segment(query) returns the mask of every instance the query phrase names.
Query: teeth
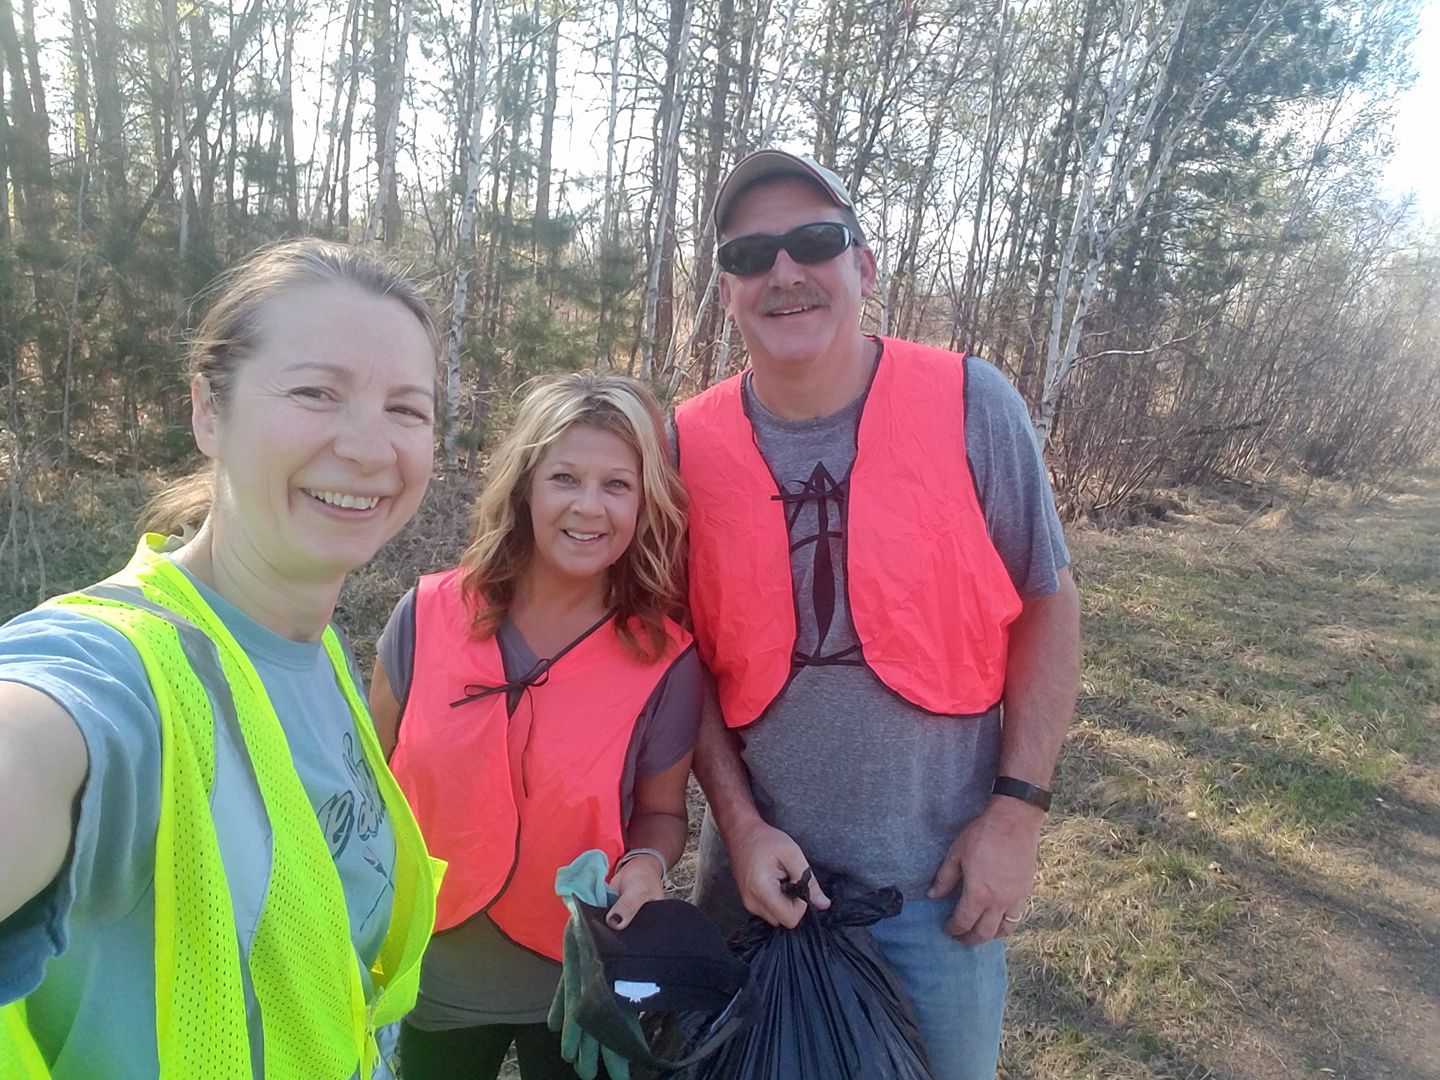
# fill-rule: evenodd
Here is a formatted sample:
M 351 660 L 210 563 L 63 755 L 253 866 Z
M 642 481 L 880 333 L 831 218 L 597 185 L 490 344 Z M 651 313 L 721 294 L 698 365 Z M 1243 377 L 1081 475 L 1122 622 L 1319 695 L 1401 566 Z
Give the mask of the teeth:
M 307 494 L 329 505 L 344 508 L 367 510 L 371 509 L 379 503 L 379 497 L 364 497 L 335 492 L 311 490 L 307 488 Z
M 563 530 L 567 536 L 580 541 L 587 541 L 596 539 L 601 535 L 598 533 L 582 533 L 569 530 Z

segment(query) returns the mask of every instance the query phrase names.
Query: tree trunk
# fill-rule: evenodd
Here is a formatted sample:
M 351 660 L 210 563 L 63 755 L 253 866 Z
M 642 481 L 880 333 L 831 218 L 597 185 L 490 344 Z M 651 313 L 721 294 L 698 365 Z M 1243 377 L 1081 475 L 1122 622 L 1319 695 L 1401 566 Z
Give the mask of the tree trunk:
M 457 250 L 457 266 L 451 305 L 451 321 L 446 343 L 443 450 L 446 467 L 453 470 L 459 465 L 459 410 L 461 394 L 461 358 L 466 340 L 465 315 L 469 297 L 469 281 L 475 265 L 475 226 L 478 192 L 481 180 L 485 87 L 489 77 L 488 62 L 492 20 L 491 0 L 474 0 L 482 9 L 481 26 L 474 72 L 475 83 L 471 90 L 472 112 L 470 118 L 465 189 L 461 212 Z
M 313 229 L 320 224 L 323 211 L 327 228 L 333 225 L 334 201 L 332 183 L 339 146 L 339 126 L 342 102 L 346 100 L 345 87 L 346 66 L 345 61 L 347 43 L 352 41 L 353 27 L 359 18 L 359 0 L 348 0 L 339 38 L 338 57 L 333 64 L 334 88 L 329 121 L 326 127 L 326 151 L 320 178 L 312 193 L 306 216 Z M 352 57 L 351 68 L 357 62 Z
M 177 319 L 183 319 L 187 284 L 184 269 L 189 253 L 190 212 L 193 201 L 193 167 L 190 142 L 190 127 L 186 114 L 186 102 L 183 84 L 183 65 L 176 0 L 162 0 L 162 14 L 167 43 L 171 109 L 174 133 L 178 141 L 181 186 L 178 192 L 178 231 L 176 275 L 173 282 L 176 293 L 173 298 Z
M 118 77 L 118 68 L 122 50 L 122 41 L 117 22 L 116 0 L 93 0 L 94 20 L 93 49 L 91 67 L 94 75 L 95 93 L 95 115 L 97 126 L 97 161 L 107 202 L 113 207 L 123 207 L 128 197 L 126 141 L 123 127 L 124 117 L 124 103 Z
M 31 86 L 20 36 L 16 31 L 11 0 L 0 0 L 0 45 L 10 80 L 10 114 L 9 154 L 17 221 L 27 243 L 26 264 L 37 310 L 45 310 L 50 303 L 51 289 L 43 266 L 44 254 L 49 251 L 53 188 L 48 140 L 49 126 L 48 116 L 43 112 L 44 97 Z M 54 357 L 45 357 L 46 350 L 39 350 L 39 358 L 48 382 L 53 380 Z
M 678 167 L 692 9 L 689 0 L 671 0 L 670 30 L 667 45 L 667 81 L 659 108 L 663 120 L 661 140 L 657 150 L 661 158 L 656 203 L 655 226 L 650 265 L 647 269 L 644 315 L 641 337 L 641 378 L 654 379 L 656 350 L 663 342 L 668 345 L 672 319 L 666 315 L 673 305 L 673 290 L 670 286 L 675 243 L 674 230 L 674 211 L 678 180 Z
M 208 136 L 209 124 L 200 125 L 196 133 L 200 152 L 195 227 L 201 236 L 207 239 L 213 236 L 215 208 L 215 190 L 221 162 L 221 137 L 211 142 Z M 197 74 L 205 71 L 211 58 L 212 40 L 208 11 L 200 5 L 194 5 L 187 21 L 190 40 L 193 104 L 193 110 L 197 116 L 204 105 L 204 97 Z M 218 129 L 223 131 L 223 119 Z
M 620 81 L 620 54 L 624 25 L 625 0 L 615 0 L 615 23 L 611 42 L 610 59 L 609 100 L 607 114 L 606 169 L 602 208 L 601 250 L 613 248 L 616 239 L 615 156 L 619 85 Z
M 74 80 L 74 95 L 73 122 L 75 126 L 75 144 L 77 156 L 83 160 L 92 160 L 95 154 L 95 132 L 87 57 L 88 51 L 86 46 L 88 18 L 85 11 L 83 0 L 70 0 L 71 42 L 71 61 Z
M 376 193 L 367 219 L 362 243 L 370 248 L 383 232 L 383 226 L 388 219 L 391 192 L 390 186 L 395 177 L 392 159 L 389 154 L 392 127 L 398 127 L 399 105 L 396 95 L 397 84 L 394 72 L 397 56 L 395 37 L 393 0 L 373 0 L 372 17 L 374 104 L 374 157 L 377 179 Z M 408 9 L 411 0 L 400 0 Z M 386 237 L 387 244 L 395 237 Z
M 359 93 L 360 71 L 361 67 L 360 60 L 363 40 L 362 19 L 358 13 L 351 27 L 351 58 L 349 80 L 343 124 L 338 138 L 343 160 L 339 175 L 340 186 L 339 205 L 336 218 L 342 234 L 347 240 L 350 223 L 349 205 L 354 115 Z
M 279 93 L 279 105 L 275 122 L 280 126 L 283 148 L 282 165 L 286 215 L 285 224 L 286 230 L 293 230 L 300 220 L 299 209 L 297 168 L 294 132 L 293 73 L 293 59 L 297 21 L 296 0 L 285 0 L 284 24 Z
M 30 86 L 34 107 L 36 129 L 48 151 L 51 128 L 39 55 L 39 48 L 36 33 L 36 17 L 34 0 L 23 0 L 23 46 L 29 74 Z
M 73 370 L 77 341 L 80 293 L 85 265 L 84 236 L 85 228 L 84 213 L 89 177 L 88 165 L 82 156 L 76 168 L 79 176 L 75 208 L 75 242 L 77 250 L 73 265 L 71 288 L 66 323 L 66 346 L 62 372 L 61 437 L 60 468 L 68 468 L 71 448 Z
M 1028 400 L 1038 400 L 1040 393 L 1038 385 L 1041 352 L 1045 338 L 1042 329 L 1046 301 L 1056 302 L 1050 284 L 1059 247 L 1059 232 L 1067 181 L 1072 170 L 1071 152 L 1074 147 L 1081 88 L 1089 62 L 1089 52 L 1095 33 L 1097 0 L 1085 0 L 1079 44 L 1072 60 L 1059 119 L 1053 130 L 1055 146 L 1054 166 L 1048 172 L 1048 201 L 1043 223 L 1040 258 L 1033 291 L 1029 320 L 1031 331 L 1024 351 L 1017 384 Z
M 563 14 L 555 14 L 547 38 L 545 69 L 546 81 L 541 123 L 541 135 L 538 155 L 534 223 L 536 250 L 536 275 L 539 282 L 543 273 L 547 279 L 553 270 L 557 246 L 549 226 L 552 176 L 552 164 L 555 118 L 558 99 L 558 50 Z
M 226 230 L 226 250 L 229 255 L 235 254 L 236 220 L 238 206 L 235 187 L 238 170 L 239 138 L 237 91 L 238 67 L 239 62 L 238 53 L 231 51 L 225 70 L 223 119 L 228 135 L 225 158 L 226 195 L 225 216 L 228 226 Z M 230 28 L 232 37 L 236 30 L 235 21 L 232 16 Z
M 499 231 L 495 249 L 503 258 L 502 272 L 494 281 L 494 306 L 497 312 L 503 310 L 505 289 L 515 277 L 513 270 L 516 257 L 514 231 L 515 203 L 518 189 L 523 189 L 529 176 L 522 174 L 522 158 L 527 157 L 529 125 L 535 85 L 536 38 L 532 30 L 526 41 L 516 40 L 509 67 L 510 92 L 506 95 L 511 106 L 508 141 L 510 149 L 506 157 L 505 191 Z M 530 27 L 538 27 L 539 19 L 538 3 L 532 3 Z
M 708 386 L 716 344 L 714 340 L 719 320 L 719 306 L 716 302 L 715 237 L 709 216 L 717 195 L 721 172 L 726 163 L 729 150 L 727 108 L 732 76 L 735 0 L 720 0 L 714 39 L 717 55 L 708 116 L 705 170 L 700 184 L 697 213 L 699 247 L 693 272 L 693 318 L 691 336 L 684 360 L 691 366 L 699 359 L 703 386 Z
M 386 191 L 386 211 L 384 215 L 385 245 L 391 247 L 402 239 L 403 211 L 398 190 L 398 136 L 401 116 L 405 104 L 408 49 L 414 9 L 414 0 L 401 0 L 401 14 L 400 31 L 395 51 L 393 79 L 394 83 L 384 157 L 389 171 L 382 174 L 382 189 Z
M 0 61 L 0 245 L 7 245 L 11 242 L 10 191 L 10 134 L 9 111 L 6 102 L 5 88 L 6 72 L 4 63 Z M 3 348 L 8 357 L 14 346 L 6 344 Z M 13 384 L 10 391 L 14 392 Z

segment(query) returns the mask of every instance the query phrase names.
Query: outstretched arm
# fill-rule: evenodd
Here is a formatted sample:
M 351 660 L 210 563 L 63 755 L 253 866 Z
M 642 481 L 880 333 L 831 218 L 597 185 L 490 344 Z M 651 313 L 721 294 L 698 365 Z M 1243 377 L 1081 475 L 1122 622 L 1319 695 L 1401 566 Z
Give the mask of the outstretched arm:
M 1079 682 L 1079 599 L 1069 568 L 1062 568 L 1056 593 L 1026 602 L 1021 615 L 1011 627 L 1004 701 L 999 774 L 1048 788 L 1064 737 L 1073 717 Z M 1045 812 L 1018 799 L 992 795 L 985 810 L 958 835 L 939 867 L 929 893 L 932 898 L 949 895 L 958 884 L 962 887 L 959 901 L 945 928 L 950 934 L 971 945 L 1008 935 L 1017 923 L 1034 882 L 1039 834 Z
M 774 926 L 795 927 L 806 912 L 804 902 L 786 897 L 779 886 L 788 881 L 798 881 L 808 867 L 808 859 L 790 836 L 764 822 L 754 804 L 746 768 L 741 758 L 738 737 L 725 725 L 715 696 L 710 694 L 702 717 L 695 756 L 695 771 L 723 839 L 745 908 Z M 831 904 L 812 876 L 810 887 L 810 903 L 823 910 Z
M 79 729 L 68 713 L 44 693 L 18 683 L 0 682 L 0 867 L 0 922 L 48 886 L 63 866 L 70 847 L 74 827 L 72 807 L 87 774 L 88 754 Z

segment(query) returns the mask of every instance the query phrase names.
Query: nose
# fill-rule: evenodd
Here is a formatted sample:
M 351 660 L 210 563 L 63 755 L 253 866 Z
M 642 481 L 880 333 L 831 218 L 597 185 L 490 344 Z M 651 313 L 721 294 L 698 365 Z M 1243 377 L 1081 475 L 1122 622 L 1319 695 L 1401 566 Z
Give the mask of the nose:
M 337 456 L 354 463 L 368 471 L 375 471 L 392 465 L 398 457 L 395 447 L 388 434 L 385 425 L 376 421 L 363 419 L 352 415 L 343 422 L 335 438 L 334 449 Z
M 773 283 L 782 287 L 789 287 L 801 283 L 805 278 L 805 271 L 803 265 L 795 261 L 783 247 L 777 252 L 774 264 L 771 270 L 771 279 Z
M 585 482 L 579 485 L 576 489 L 572 506 L 576 512 L 586 516 L 598 514 L 601 510 L 600 490 L 598 484 Z

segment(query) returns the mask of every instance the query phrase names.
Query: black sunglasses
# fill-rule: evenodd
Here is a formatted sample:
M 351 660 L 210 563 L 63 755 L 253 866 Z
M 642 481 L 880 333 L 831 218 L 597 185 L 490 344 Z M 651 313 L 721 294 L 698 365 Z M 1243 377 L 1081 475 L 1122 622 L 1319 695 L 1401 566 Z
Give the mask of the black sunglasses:
M 770 271 L 781 248 L 797 263 L 812 265 L 833 259 L 852 245 L 860 242 L 847 226 L 836 222 L 816 222 L 799 226 L 781 235 L 753 234 L 734 238 L 719 246 L 717 256 L 720 267 L 727 272 L 740 276 L 751 276 Z

